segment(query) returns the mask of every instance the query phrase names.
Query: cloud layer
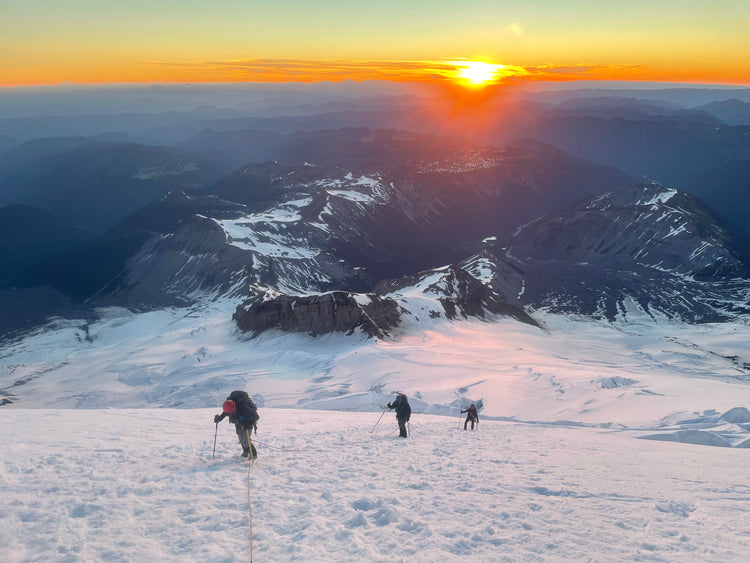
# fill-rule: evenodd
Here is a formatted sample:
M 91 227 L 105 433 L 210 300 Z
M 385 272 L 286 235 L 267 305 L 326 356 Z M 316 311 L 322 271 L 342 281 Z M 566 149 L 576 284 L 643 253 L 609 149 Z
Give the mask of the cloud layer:
M 397 82 L 438 83 L 460 81 L 460 67 L 467 62 L 463 60 L 446 61 L 316 60 L 284 59 L 241 59 L 237 60 L 190 63 L 149 63 L 150 68 L 158 67 L 161 72 L 179 74 L 200 75 L 207 81 L 240 82 L 302 82 L 383 80 Z M 648 72 L 648 68 L 641 65 L 550 65 L 534 66 L 498 65 L 499 69 L 496 75 L 496 82 L 541 81 L 611 80 L 637 79 Z

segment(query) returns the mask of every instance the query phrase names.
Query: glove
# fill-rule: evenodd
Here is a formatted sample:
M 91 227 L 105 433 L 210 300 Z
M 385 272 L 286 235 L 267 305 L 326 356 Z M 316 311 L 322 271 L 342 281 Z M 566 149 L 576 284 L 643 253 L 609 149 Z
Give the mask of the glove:
M 390 401 L 388 404 L 387 402 L 387 408 L 390 409 L 392 408 Z
M 214 416 L 214 421 L 217 425 L 222 419 L 221 415 L 218 414 Z

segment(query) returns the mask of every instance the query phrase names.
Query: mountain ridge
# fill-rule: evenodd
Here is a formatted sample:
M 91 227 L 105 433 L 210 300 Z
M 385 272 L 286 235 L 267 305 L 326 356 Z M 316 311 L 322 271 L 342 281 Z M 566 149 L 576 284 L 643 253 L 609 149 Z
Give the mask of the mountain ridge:
M 534 323 L 521 308 L 548 308 L 616 320 L 631 301 L 646 311 L 694 322 L 726 319 L 745 311 L 743 281 L 748 275 L 748 256 L 719 218 L 693 196 L 655 183 L 635 184 L 614 168 L 592 165 L 538 141 L 502 147 L 476 145 L 460 139 L 398 131 L 354 128 L 306 134 L 299 138 L 324 140 L 316 163 L 250 162 L 203 190 L 177 188 L 127 217 L 103 236 L 48 260 L 37 272 L 36 286 L 47 284 L 92 307 L 116 305 L 142 310 L 170 306 L 189 306 L 207 299 L 229 298 L 250 303 L 270 291 L 296 299 L 337 291 L 388 300 L 382 280 L 396 280 L 394 287 L 450 264 L 454 294 L 433 295 L 429 310 L 446 318 L 503 314 Z M 337 166 L 331 159 L 343 144 L 349 147 L 340 157 L 352 167 Z M 305 326 L 279 305 L 286 326 Z M 363 308 L 342 297 L 342 310 Z M 685 306 L 668 305 L 683 291 Z M 575 289 L 575 278 L 586 280 L 589 288 Z M 481 269 L 495 272 L 489 280 Z M 342 326 L 329 318 L 327 326 Z

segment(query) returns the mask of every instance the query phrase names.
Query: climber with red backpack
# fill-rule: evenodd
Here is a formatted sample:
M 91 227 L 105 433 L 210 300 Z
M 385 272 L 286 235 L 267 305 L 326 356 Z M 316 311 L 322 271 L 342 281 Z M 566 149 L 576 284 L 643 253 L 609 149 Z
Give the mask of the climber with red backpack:
M 259 419 L 256 406 L 245 391 L 236 390 L 232 392 L 222 406 L 223 413 L 215 415 L 214 420 L 218 428 L 218 423 L 226 417 L 235 425 L 236 432 L 243 449 L 242 457 L 250 457 L 253 461 L 257 456 L 257 452 L 255 447 L 250 438 L 251 432 L 254 429 L 257 435 L 257 422 Z

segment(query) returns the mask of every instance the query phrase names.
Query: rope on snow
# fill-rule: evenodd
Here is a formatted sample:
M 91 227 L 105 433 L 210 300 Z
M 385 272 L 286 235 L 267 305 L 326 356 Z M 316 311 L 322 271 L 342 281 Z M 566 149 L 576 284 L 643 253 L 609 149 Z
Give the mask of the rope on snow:
M 249 456 L 247 480 L 247 493 L 249 517 L 250 541 L 250 563 L 253 561 L 253 537 L 252 514 L 250 490 L 250 469 L 254 461 L 255 457 L 253 454 L 253 445 L 251 440 L 249 431 L 245 429 L 246 434 L 250 451 Z

